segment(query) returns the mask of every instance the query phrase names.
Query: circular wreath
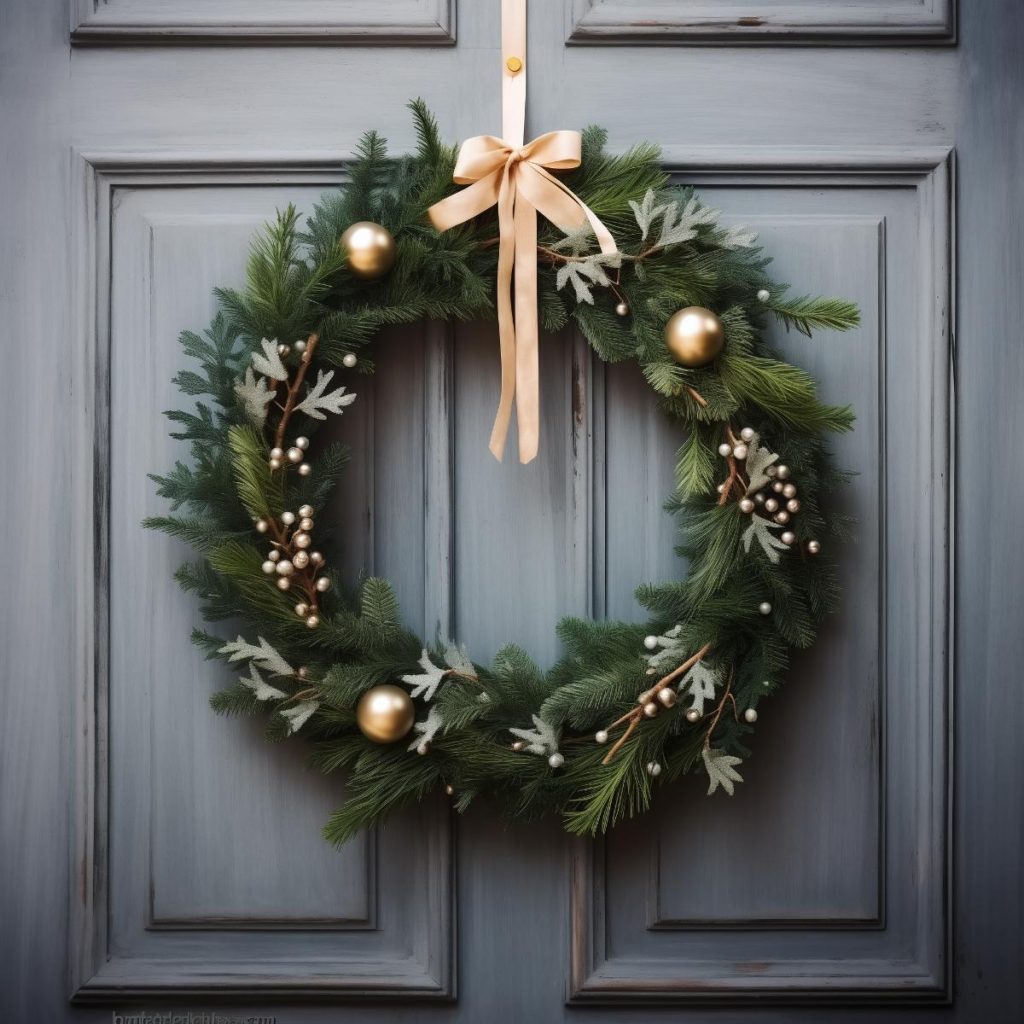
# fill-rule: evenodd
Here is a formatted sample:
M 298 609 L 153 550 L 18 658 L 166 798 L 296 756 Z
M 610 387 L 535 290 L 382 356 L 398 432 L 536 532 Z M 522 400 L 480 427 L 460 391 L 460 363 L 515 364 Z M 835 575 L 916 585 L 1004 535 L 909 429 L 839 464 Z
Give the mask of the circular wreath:
M 641 586 L 636 595 L 651 616 L 646 625 L 567 618 L 557 625 L 565 655 L 544 672 L 520 648 L 504 646 L 489 666 L 474 663 L 456 642 L 428 644 L 405 629 L 388 581 L 369 577 L 348 591 L 335 576 L 316 520 L 348 455 L 341 444 L 317 444 L 317 428 L 352 402 L 351 376 L 374 371 L 366 351 L 378 328 L 428 319 L 454 321 L 493 316 L 497 224 L 493 212 L 440 234 L 427 223 L 426 210 L 450 193 L 456 151 L 442 144 L 430 113 L 416 101 L 417 153 L 391 161 L 375 132 L 364 136 L 347 184 L 323 197 L 302 229 L 294 207 L 280 213 L 253 242 L 244 291 L 217 290 L 220 309 L 206 335 L 182 334 L 185 353 L 199 364 L 174 378 L 185 395 L 201 397 L 194 410 L 167 413 L 192 456 L 155 480 L 176 513 L 144 524 L 188 541 L 202 558 L 179 568 L 177 582 L 201 598 L 206 620 L 241 620 L 244 633 L 231 642 L 196 629 L 194 643 L 246 672 L 236 684 L 211 698 L 215 711 L 265 714 L 272 739 L 298 734 L 312 742 L 312 764 L 325 772 L 348 770 L 348 798 L 324 828 L 335 843 L 442 786 L 460 812 L 484 795 L 518 820 L 557 810 L 572 833 L 598 833 L 647 807 L 656 786 L 696 769 L 731 795 L 761 701 L 783 683 L 791 648 L 806 648 L 839 595 L 834 568 L 820 549 L 844 524 L 820 500 L 843 476 L 831 466 L 823 436 L 852 427 L 852 410 L 820 403 L 809 375 L 777 358 L 760 336 L 771 316 L 808 335 L 813 328 L 846 329 L 857 323 L 857 308 L 842 300 L 796 297 L 766 277 L 767 260 L 747 232 L 722 225 L 689 189 L 670 185 L 651 144 L 609 156 L 600 129 L 584 132 L 582 165 L 561 179 L 611 229 L 620 252 L 598 252 L 586 234 L 565 236 L 541 220 L 537 244 L 539 316 L 545 332 L 574 325 L 604 361 L 635 360 L 680 434 L 675 490 L 668 505 L 685 532 L 686 578 Z

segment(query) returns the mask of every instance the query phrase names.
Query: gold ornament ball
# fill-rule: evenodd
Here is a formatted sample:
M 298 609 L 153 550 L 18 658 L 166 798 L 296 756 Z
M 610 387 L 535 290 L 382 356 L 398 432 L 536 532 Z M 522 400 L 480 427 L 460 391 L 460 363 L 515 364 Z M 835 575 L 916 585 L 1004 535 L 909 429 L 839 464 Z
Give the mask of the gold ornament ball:
M 396 254 L 395 240 L 389 231 L 379 224 L 368 221 L 359 221 L 348 227 L 341 236 L 341 244 L 347 254 L 349 270 L 358 277 L 365 279 L 375 279 L 387 273 L 394 263 Z
M 396 742 L 406 736 L 414 723 L 415 711 L 413 702 L 407 692 L 395 685 L 385 684 L 374 686 L 363 695 L 357 706 L 357 724 L 364 736 L 372 742 L 384 744 Z
M 720 319 L 710 310 L 697 306 L 690 306 L 677 311 L 668 322 L 665 328 L 665 342 L 674 359 L 684 367 L 694 368 L 707 365 L 719 355 L 724 345 L 724 331 Z

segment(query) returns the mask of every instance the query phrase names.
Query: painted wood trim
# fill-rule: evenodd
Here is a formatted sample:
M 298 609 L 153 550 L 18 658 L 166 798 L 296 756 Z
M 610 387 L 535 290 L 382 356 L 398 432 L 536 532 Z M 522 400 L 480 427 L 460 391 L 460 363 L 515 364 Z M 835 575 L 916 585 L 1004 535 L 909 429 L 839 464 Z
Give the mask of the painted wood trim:
M 218 164 L 216 159 L 154 157 L 139 153 L 86 154 L 74 149 L 70 155 L 74 220 L 72 254 L 72 302 L 78 332 L 72 347 L 73 445 L 72 496 L 79 513 L 74 519 L 74 644 L 77 667 L 74 683 L 75 745 L 70 837 L 69 990 L 73 1002 L 103 1002 L 134 997 L 156 997 L 279 995 L 294 999 L 406 999 L 451 1001 L 455 996 L 455 894 L 454 839 L 451 818 L 436 807 L 424 807 L 426 846 L 422 885 L 414 893 L 424 903 L 417 917 L 423 929 L 411 938 L 413 956 L 346 953 L 336 962 L 289 963 L 287 974 L 274 962 L 225 963 L 112 956 L 108 944 L 108 682 L 109 386 L 111 217 L 116 188 L 209 183 L 291 183 L 329 187 L 343 180 L 342 161 L 290 161 L 269 155 L 240 164 Z
M 786 973 L 734 970 L 724 961 L 709 961 L 701 981 L 672 974 L 672 960 L 609 956 L 607 941 L 605 843 L 580 840 L 574 844 L 570 864 L 570 931 L 567 1003 L 573 1005 L 805 1003 L 854 1004 L 948 1003 L 952 1002 L 953 769 L 953 638 L 955 634 L 952 483 L 955 422 L 953 307 L 955 291 L 953 152 L 949 150 L 891 153 L 816 154 L 807 164 L 805 154 L 784 150 L 753 150 L 731 163 L 727 152 L 708 150 L 687 153 L 675 168 L 672 152 L 668 154 L 669 169 L 721 182 L 774 179 L 836 185 L 847 183 L 895 184 L 915 188 L 920 212 L 921 251 L 924 255 L 920 293 L 921 337 L 936 339 L 936 356 L 931 360 L 930 399 L 919 434 L 932 439 L 931 449 L 922 451 L 916 488 L 937 498 L 930 506 L 932 559 L 923 559 L 922 571 L 931 574 L 934 609 L 927 636 L 921 638 L 938 696 L 929 710 L 930 744 L 919 753 L 916 765 L 931 803 L 925 820 L 942 826 L 934 846 L 943 862 L 936 873 L 942 889 L 935 906 L 925 906 L 923 914 L 935 914 L 942 943 L 926 955 L 897 960 L 866 958 L 844 964 L 825 961 L 791 962 Z M 917 936 L 929 928 L 918 921 Z
M 693 3 L 680 3 L 667 0 L 567 0 L 567 43 L 578 45 L 681 45 L 712 44 L 717 45 L 860 44 L 930 45 L 956 43 L 956 0 L 923 0 L 911 3 L 895 0 L 860 0 L 839 4 L 821 0 L 817 4 L 753 2 L 741 9 L 725 0 L 699 0 Z
M 452 637 L 454 618 L 454 538 L 455 534 L 454 477 L 453 325 L 431 322 L 425 326 L 423 457 L 424 485 L 424 570 L 423 617 L 425 642 L 446 641 Z
M 286 18 L 279 13 L 285 9 L 273 0 L 255 0 L 242 4 L 218 0 L 202 5 L 202 13 L 182 13 L 179 0 L 158 0 L 148 3 L 137 0 L 119 0 L 113 3 L 100 0 L 70 0 L 70 37 L 73 45 L 207 44 L 305 45 L 455 45 L 456 0 L 394 0 L 385 7 L 374 0 L 337 0 L 329 4 L 319 0 L 294 0 L 286 6 Z

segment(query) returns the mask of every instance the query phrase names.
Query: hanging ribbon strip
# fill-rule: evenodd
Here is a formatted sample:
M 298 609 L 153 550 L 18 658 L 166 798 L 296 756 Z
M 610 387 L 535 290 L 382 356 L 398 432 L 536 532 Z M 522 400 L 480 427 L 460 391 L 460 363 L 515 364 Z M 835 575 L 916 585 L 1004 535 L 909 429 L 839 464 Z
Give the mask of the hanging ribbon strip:
M 578 167 L 581 161 L 581 134 L 572 130 L 545 133 L 524 146 L 526 87 L 526 0 L 502 0 L 503 138 L 480 136 L 469 139 L 461 146 L 452 180 L 470 186 L 435 204 L 427 212 L 434 227 L 441 232 L 469 220 L 497 205 L 499 228 L 499 249 L 497 273 L 497 303 L 501 364 L 501 394 L 489 446 L 496 459 L 502 460 L 515 398 L 520 462 L 528 463 L 537 455 L 539 436 L 539 383 L 537 293 L 537 213 L 541 214 L 566 234 L 577 230 L 589 221 L 603 254 L 616 252 L 615 240 L 596 215 L 550 172 Z M 512 285 L 515 280 L 515 309 L 513 314 Z

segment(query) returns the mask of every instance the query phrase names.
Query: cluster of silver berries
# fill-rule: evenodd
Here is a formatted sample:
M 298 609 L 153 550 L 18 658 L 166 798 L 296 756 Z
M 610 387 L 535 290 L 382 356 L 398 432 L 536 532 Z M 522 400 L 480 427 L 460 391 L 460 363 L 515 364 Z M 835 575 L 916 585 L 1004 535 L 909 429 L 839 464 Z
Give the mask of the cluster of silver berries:
M 276 576 L 276 586 L 283 591 L 291 590 L 294 574 L 311 568 L 314 576 L 313 589 L 316 593 L 325 593 L 331 588 L 330 580 L 325 576 L 316 576 L 325 562 L 320 551 L 312 550 L 313 508 L 308 505 L 302 505 L 297 514 L 287 510 L 281 514 L 280 521 L 284 528 L 282 541 L 276 541 L 262 564 L 262 571 L 268 575 Z M 315 604 L 304 601 L 295 604 L 295 612 L 312 629 L 317 627 L 321 621 Z M 254 525 L 259 533 L 267 533 L 271 525 L 264 519 L 258 519 Z
M 311 465 L 305 461 L 305 454 L 309 446 L 309 439 L 304 436 L 300 436 L 295 439 L 295 443 L 286 450 L 280 447 L 275 447 L 270 450 L 269 457 L 269 466 L 272 471 L 277 471 L 287 464 L 295 465 L 299 474 L 307 477 L 312 471 Z
M 751 514 L 758 508 L 777 525 L 788 526 L 793 516 L 799 513 L 801 505 L 796 484 L 792 481 L 790 468 L 782 463 L 768 466 L 765 472 L 771 479 L 769 495 L 757 491 L 752 497 L 743 497 L 738 504 L 744 514 Z M 745 459 L 748 453 L 745 443 L 734 445 L 723 443 L 718 450 L 723 457 L 730 456 L 739 460 Z M 785 545 L 793 545 L 796 541 L 796 534 L 791 530 L 786 528 L 779 537 Z M 821 551 L 820 542 L 813 539 L 807 542 L 805 549 L 808 554 L 815 555 Z M 739 434 L 744 442 L 750 442 L 756 435 L 752 428 L 744 427 Z M 766 612 L 762 606 L 763 615 L 770 613 L 770 606 Z

